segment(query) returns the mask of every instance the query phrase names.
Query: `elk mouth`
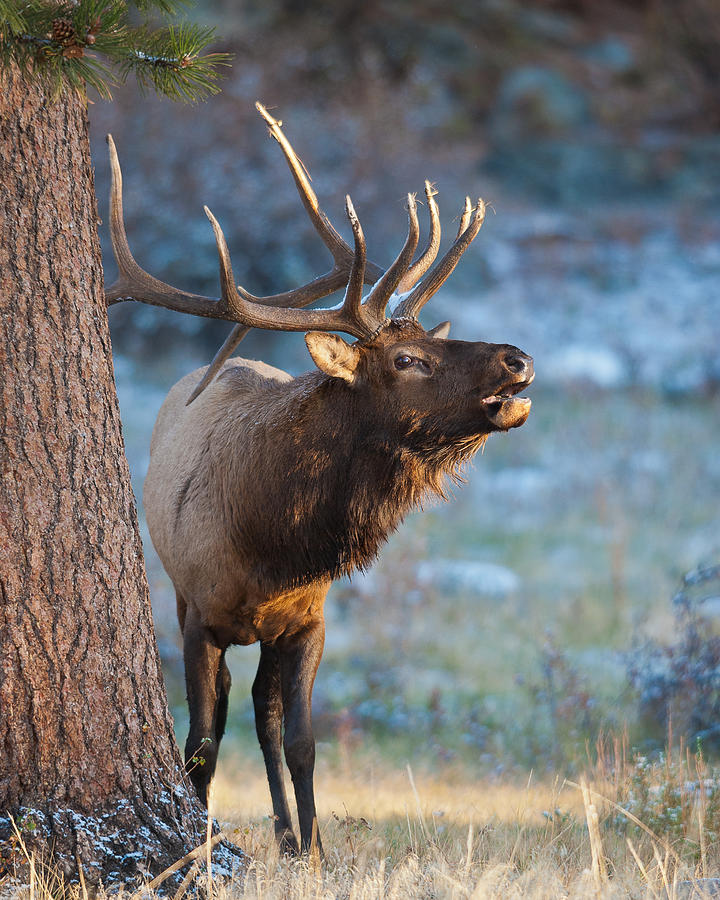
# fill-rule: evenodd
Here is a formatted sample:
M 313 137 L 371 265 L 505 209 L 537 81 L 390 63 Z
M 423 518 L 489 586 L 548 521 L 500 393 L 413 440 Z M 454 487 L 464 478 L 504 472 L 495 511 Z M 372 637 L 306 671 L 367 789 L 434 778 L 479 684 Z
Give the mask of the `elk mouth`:
M 534 379 L 534 374 L 530 379 L 520 382 L 503 386 L 498 392 L 482 399 L 485 414 L 491 423 L 501 430 L 507 430 L 511 428 L 520 427 L 526 420 L 529 414 L 531 406 L 531 399 L 515 396 L 531 384 Z

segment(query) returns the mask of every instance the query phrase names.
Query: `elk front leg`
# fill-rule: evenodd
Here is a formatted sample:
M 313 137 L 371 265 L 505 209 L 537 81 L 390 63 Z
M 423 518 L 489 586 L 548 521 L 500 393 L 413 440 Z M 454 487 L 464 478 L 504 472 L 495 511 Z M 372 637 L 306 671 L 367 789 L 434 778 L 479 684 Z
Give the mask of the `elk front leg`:
M 313 782 L 315 747 L 311 718 L 311 696 L 316 673 L 322 655 L 324 643 L 324 621 L 321 619 L 301 633 L 277 642 L 280 654 L 283 710 L 285 727 L 284 740 L 285 757 L 293 781 L 298 811 L 302 852 L 309 852 L 314 843 L 322 856 L 322 848 L 317 822 Z
M 223 651 L 218 671 L 216 688 L 217 692 L 217 697 L 215 721 L 215 735 L 218 750 L 222 738 L 225 732 L 229 703 L 229 694 L 232 682 L 231 675 L 225 660 L 225 651 Z
M 211 630 L 203 625 L 194 604 L 188 602 L 183 629 L 185 674 L 190 721 L 190 728 L 185 747 L 185 757 L 186 769 L 201 801 L 207 806 L 208 788 L 215 771 L 219 745 L 227 709 L 227 692 L 229 688 L 229 673 L 224 661 L 224 648 L 219 647 Z M 218 710 L 222 721 L 218 723 Z
M 280 847 L 284 852 L 299 853 L 298 842 L 293 831 L 284 782 L 282 760 L 282 730 L 283 710 L 279 654 L 276 647 L 262 643 L 260 660 L 252 691 L 257 735 L 263 754 L 273 807 L 275 835 Z

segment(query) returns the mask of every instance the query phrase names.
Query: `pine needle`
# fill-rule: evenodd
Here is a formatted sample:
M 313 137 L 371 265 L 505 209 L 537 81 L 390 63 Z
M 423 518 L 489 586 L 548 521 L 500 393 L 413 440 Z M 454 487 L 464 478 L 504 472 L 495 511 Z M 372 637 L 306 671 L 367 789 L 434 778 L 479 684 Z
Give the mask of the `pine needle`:
M 147 23 L 131 26 L 128 21 L 129 5 L 146 16 L 153 10 L 167 17 L 186 5 L 185 0 L 137 0 L 132 5 L 120 0 L 67 0 L 50 4 L 37 1 L 23 4 L 21 12 L 11 0 L 0 0 L 0 68 L 16 64 L 26 78 L 40 80 L 53 98 L 58 99 L 65 88 L 84 94 L 89 87 L 104 99 L 111 99 L 112 88 L 134 73 L 142 90 L 152 90 L 174 100 L 196 102 L 218 92 L 221 68 L 230 64 L 230 54 L 204 51 L 215 39 L 214 30 L 193 23 L 171 24 L 161 28 L 152 27 Z

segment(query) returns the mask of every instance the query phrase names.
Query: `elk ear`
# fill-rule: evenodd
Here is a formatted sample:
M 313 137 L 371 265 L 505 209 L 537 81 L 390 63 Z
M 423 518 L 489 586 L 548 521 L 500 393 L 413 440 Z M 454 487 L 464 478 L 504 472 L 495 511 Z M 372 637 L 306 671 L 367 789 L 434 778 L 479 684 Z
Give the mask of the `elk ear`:
M 446 339 L 449 335 L 451 324 L 448 320 L 444 322 L 440 323 L 427 332 L 428 337 L 440 339 Z
M 329 333 L 316 331 L 310 331 L 305 334 L 305 341 L 311 356 L 317 367 L 326 374 L 343 379 L 350 384 L 354 381 L 355 373 L 360 357 L 360 352 L 354 346 L 347 343 L 337 335 Z

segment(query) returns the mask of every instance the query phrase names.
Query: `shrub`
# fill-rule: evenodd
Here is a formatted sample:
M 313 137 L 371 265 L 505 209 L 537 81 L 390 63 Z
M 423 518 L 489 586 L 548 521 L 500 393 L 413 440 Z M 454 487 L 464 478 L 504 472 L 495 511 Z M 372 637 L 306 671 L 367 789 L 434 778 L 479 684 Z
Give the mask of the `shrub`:
M 670 731 L 683 738 L 691 745 L 698 743 L 707 748 L 720 750 L 720 635 L 718 631 L 718 616 L 720 612 L 720 566 L 696 569 L 685 576 L 673 602 L 676 625 L 676 640 L 668 645 L 651 640 L 633 650 L 628 663 L 628 679 L 638 695 L 640 716 L 643 722 L 659 740 Z

